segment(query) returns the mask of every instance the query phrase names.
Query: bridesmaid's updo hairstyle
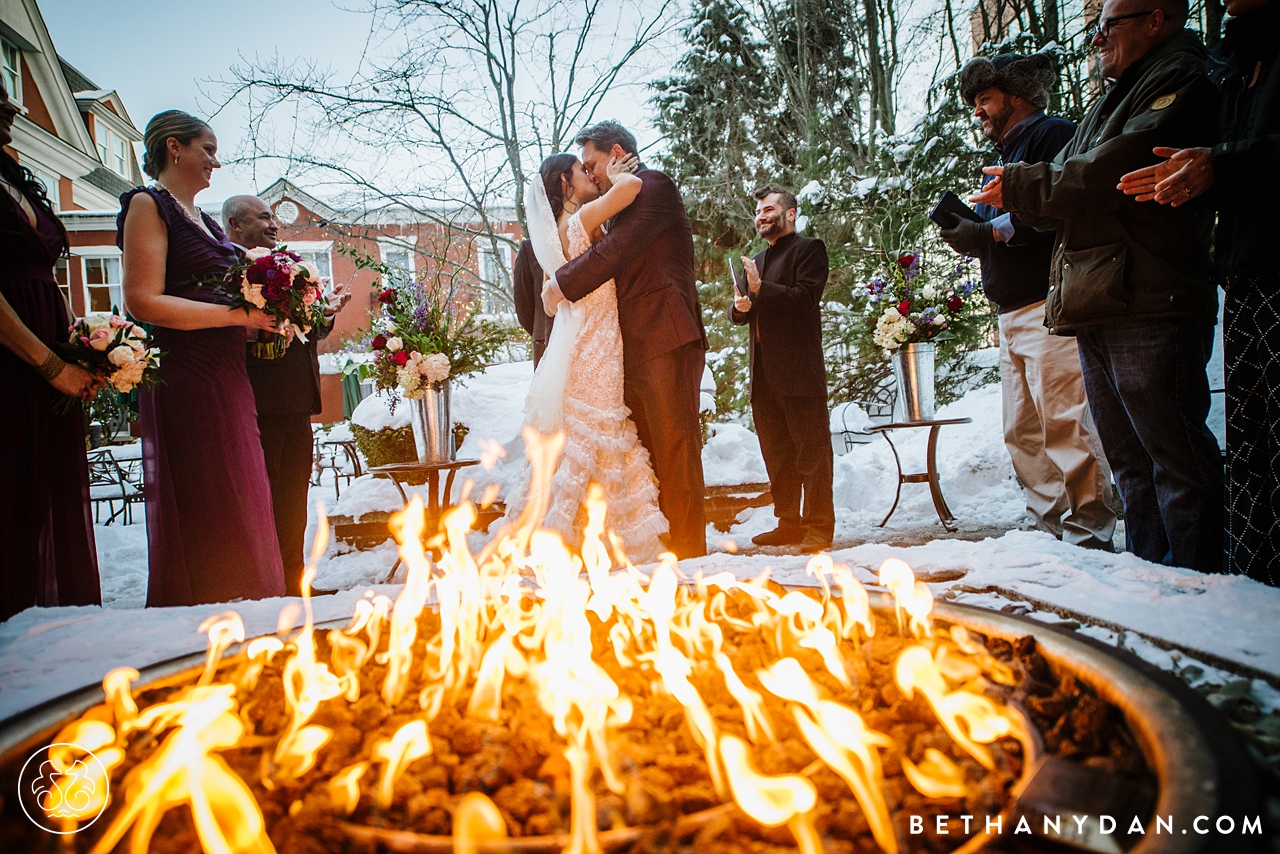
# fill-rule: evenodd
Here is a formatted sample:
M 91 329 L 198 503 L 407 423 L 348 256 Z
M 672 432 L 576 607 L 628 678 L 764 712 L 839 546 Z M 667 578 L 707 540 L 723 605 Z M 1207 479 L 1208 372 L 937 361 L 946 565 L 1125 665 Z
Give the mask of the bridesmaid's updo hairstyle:
M 182 145 L 188 145 L 192 140 L 211 129 L 206 122 L 180 110 L 168 110 L 155 115 L 147 124 L 144 136 L 145 151 L 143 169 L 153 179 L 158 178 L 165 166 L 168 158 L 167 141 L 171 138 L 175 139 Z
M 562 178 L 568 181 L 572 181 L 572 173 L 574 166 L 578 161 L 574 155 L 566 153 L 559 153 L 548 156 L 542 163 L 539 170 L 548 199 L 551 205 L 553 217 L 558 221 L 563 210 L 565 201 Z

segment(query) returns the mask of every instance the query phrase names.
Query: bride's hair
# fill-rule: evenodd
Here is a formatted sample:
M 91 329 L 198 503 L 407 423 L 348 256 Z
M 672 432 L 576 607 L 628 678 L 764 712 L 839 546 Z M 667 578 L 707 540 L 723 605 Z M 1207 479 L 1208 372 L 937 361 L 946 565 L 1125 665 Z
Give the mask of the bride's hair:
M 562 178 L 571 181 L 573 168 L 578 161 L 574 155 L 566 153 L 559 153 L 548 156 L 541 164 L 539 170 L 543 183 L 545 191 L 552 209 L 553 217 L 558 221 L 563 209 L 565 200 L 563 192 Z

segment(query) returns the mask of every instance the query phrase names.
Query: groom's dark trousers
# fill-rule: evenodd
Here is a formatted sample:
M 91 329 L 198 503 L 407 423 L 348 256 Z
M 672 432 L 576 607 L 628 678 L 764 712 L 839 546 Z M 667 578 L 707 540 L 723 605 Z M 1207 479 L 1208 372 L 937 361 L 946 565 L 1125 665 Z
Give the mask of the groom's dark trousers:
M 668 175 L 642 167 L 637 173 L 643 184 L 637 199 L 609 223 L 606 235 L 587 252 L 558 269 L 555 277 L 563 296 L 575 302 L 613 278 L 617 289 L 619 320 L 624 346 L 625 398 L 642 443 L 649 450 L 659 485 L 659 505 L 671 528 L 670 549 L 681 559 L 706 554 L 706 532 L 699 412 L 699 390 L 707 346 L 697 295 L 691 229 L 679 192 Z

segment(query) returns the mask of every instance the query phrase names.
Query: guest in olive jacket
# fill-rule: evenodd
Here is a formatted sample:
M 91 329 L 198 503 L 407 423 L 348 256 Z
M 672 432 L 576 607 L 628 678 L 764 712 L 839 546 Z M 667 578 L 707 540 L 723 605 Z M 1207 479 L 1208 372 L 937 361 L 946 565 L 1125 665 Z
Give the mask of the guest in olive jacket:
M 1017 214 L 1023 222 L 1041 230 L 1057 229 L 1045 321 L 1052 334 L 1077 336 L 1089 406 L 1124 502 L 1127 547 L 1145 560 L 1212 572 L 1222 572 L 1223 478 L 1218 442 L 1206 426 L 1210 398 L 1205 367 L 1212 349 L 1217 300 L 1209 275 L 1212 212 L 1140 204 L 1117 187 L 1124 174 L 1157 161 L 1153 147 L 1211 144 L 1216 136 L 1216 92 L 1202 71 L 1207 53 L 1198 37 L 1185 29 L 1186 0 L 1106 0 L 1092 43 L 1099 48 L 1103 75 L 1115 81 L 1089 109 L 1073 140 L 1051 164 L 1015 164 L 983 170 L 1000 177 L 975 199 Z

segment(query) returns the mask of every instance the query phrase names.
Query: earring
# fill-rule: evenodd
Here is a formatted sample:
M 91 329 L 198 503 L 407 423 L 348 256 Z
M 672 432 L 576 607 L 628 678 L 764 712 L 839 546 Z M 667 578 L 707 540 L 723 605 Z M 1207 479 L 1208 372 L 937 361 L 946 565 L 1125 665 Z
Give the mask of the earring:
M 179 157 L 175 155 L 174 160 L 174 164 L 177 165 L 179 161 Z

